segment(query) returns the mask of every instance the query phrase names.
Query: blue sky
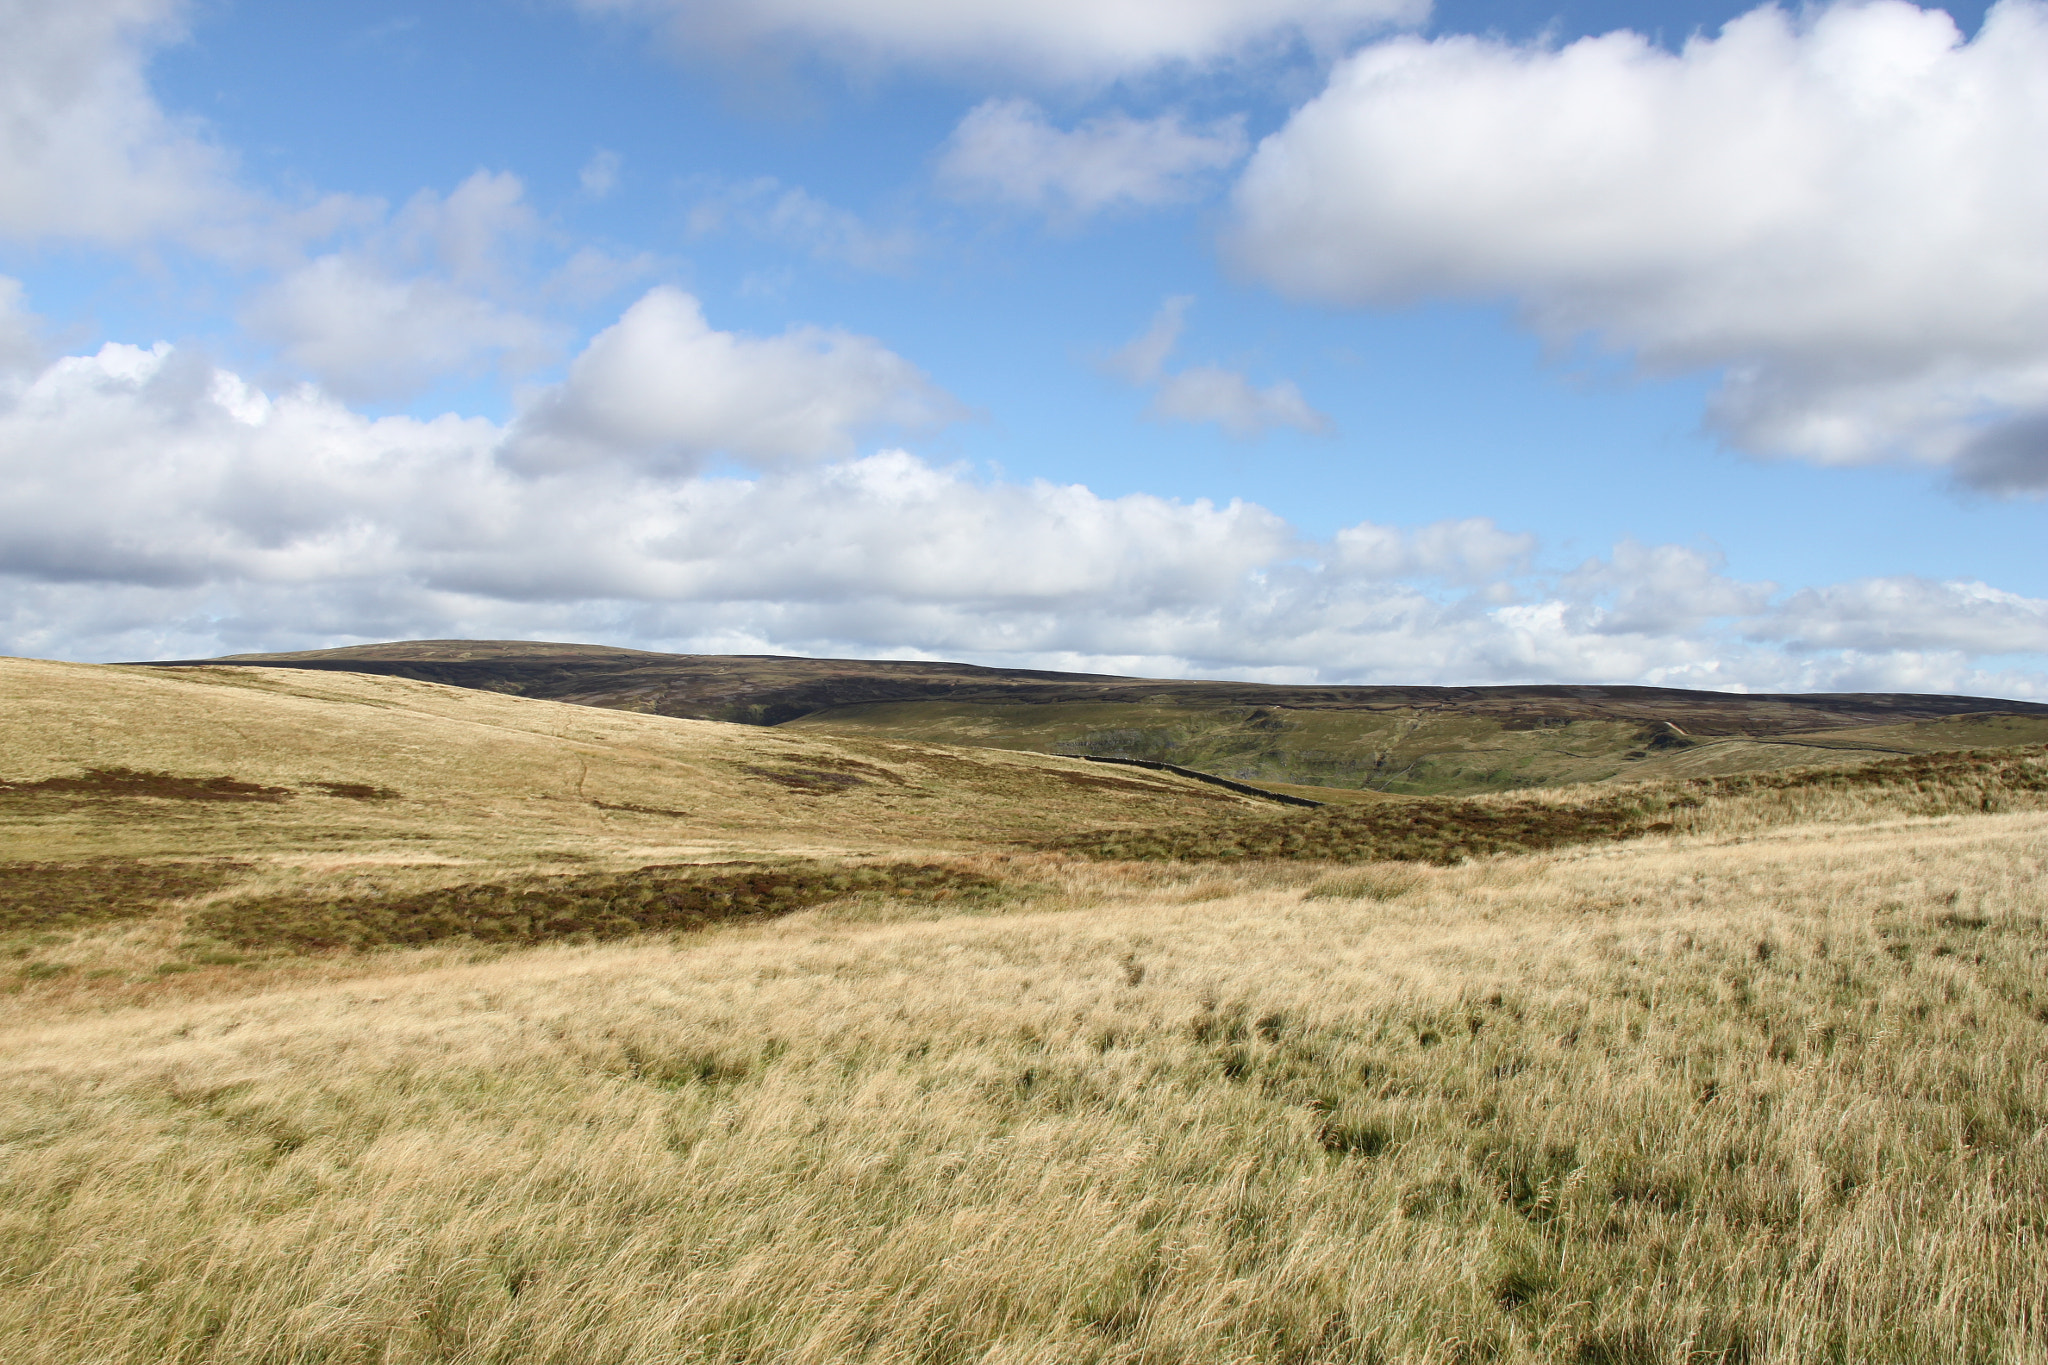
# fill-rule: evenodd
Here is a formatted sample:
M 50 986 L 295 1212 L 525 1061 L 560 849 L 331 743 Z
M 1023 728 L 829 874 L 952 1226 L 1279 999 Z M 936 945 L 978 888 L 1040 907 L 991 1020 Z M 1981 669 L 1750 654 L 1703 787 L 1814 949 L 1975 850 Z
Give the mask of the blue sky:
M 0 651 L 82 659 L 142 658 L 448 635 L 580 639 L 679 650 L 944 658 L 1167 675 L 1395 682 L 1638 682 L 1761 690 L 1906 690 L 2048 697 L 2048 174 L 2048 4 L 1929 11 L 1894 2 L 1807 8 L 1332 0 L 1048 0 L 1034 7 L 916 0 L 456 0 L 422 5 L 10 0 L 0 12 L 0 478 Z

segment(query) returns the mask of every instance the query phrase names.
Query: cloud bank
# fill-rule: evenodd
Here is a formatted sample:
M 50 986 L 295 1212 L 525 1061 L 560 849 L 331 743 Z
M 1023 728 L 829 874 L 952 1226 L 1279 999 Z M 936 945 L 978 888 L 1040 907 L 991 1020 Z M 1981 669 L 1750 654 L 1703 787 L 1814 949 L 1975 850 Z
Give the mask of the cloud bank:
M 1872 579 L 1791 593 L 1728 578 L 1713 554 L 1695 547 L 1626 545 L 1572 568 L 1544 569 L 1535 538 L 1476 518 L 1408 528 L 1362 523 L 1318 542 L 1258 506 L 1099 495 L 1082 486 L 990 481 L 897 451 L 838 457 L 850 430 L 900 400 L 905 373 L 862 338 L 740 338 L 708 330 L 688 296 L 656 290 L 589 347 L 561 386 L 508 426 L 467 418 L 366 417 L 310 385 L 272 395 L 173 347 L 117 346 L 17 369 L 0 383 L 0 569 L 0 649 L 89 659 L 162 657 L 412 636 L 585 638 L 685 650 L 945 657 L 1150 674 L 1335 681 L 1616 681 L 1762 689 L 1913 689 L 2044 697 L 2048 682 L 2024 656 L 2048 651 L 2048 604 L 1975 584 Z M 659 371 L 692 398 L 663 407 L 660 384 L 625 390 L 655 404 L 624 431 L 593 427 L 582 459 L 535 462 L 519 453 L 536 429 L 576 430 L 615 369 L 704 358 Z M 880 380 L 865 399 L 777 427 L 757 400 L 779 383 L 808 383 L 819 371 Z M 715 474 L 640 453 L 668 442 L 750 458 L 759 472 Z
M 2048 4 L 2001 0 L 1967 43 L 1946 13 L 1888 0 L 1802 12 L 1759 8 L 1671 54 L 1626 31 L 1550 48 L 1461 36 L 1381 41 L 1336 68 L 1325 90 L 1259 146 L 1235 191 L 1231 250 L 1245 268 L 1294 297 L 1357 305 L 1395 305 L 1426 296 L 1512 299 L 1536 330 L 1559 343 L 1590 335 L 1657 371 L 1719 370 L 1725 376 L 1708 418 L 1739 447 L 1839 464 L 1905 459 L 1947 466 L 1968 482 L 2007 491 L 2048 489 L 2048 115 Z

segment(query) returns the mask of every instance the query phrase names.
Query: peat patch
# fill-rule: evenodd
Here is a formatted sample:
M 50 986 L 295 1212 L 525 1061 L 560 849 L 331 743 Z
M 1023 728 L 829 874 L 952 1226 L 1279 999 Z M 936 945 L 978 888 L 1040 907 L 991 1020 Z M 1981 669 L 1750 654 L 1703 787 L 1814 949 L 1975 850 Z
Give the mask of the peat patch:
M 57 777 L 34 782 L 0 783 L 0 796 L 43 796 L 98 798 L 148 797 L 190 801 L 281 803 L 295 795 L 291 789 L 245 782 L 226 776 L 199 778 L 178 776 L 171 773 L 108 767 L 89 769 L 79 777 Z M 352 784 L 315 784 L 324 787 Z M 354 794 L 353 790 L 331 794 Z M 364 788 L 367 793 L 378 789 Z
M 77 863 L 21 862 L 0 864 L 0 933 L 71 929 L 99 923 L 147 917 L 168 903 L 219 889 L 250 869 L 250 864 L 235 862 L 187 863 L 149 863 L 123 859 Z
M 858 867 L 803 866 L 736 871 L 659 865 L 626 872 L 465 884 L 406 894 L 317 901 L 299 897 L 256 897 L 210 905 L 187 921 L 190 932 L 244 949 L 306 952 L 421 945 L 458 939 L 508 945 L 619 938 L 643 933 L 684 931 L 732 920 L 773 917 L 858 894 L 879 893 L 940 902 L 979 902 L 996 895 L 1005 884 L 982 874 L 943 865 L 901 863 Z

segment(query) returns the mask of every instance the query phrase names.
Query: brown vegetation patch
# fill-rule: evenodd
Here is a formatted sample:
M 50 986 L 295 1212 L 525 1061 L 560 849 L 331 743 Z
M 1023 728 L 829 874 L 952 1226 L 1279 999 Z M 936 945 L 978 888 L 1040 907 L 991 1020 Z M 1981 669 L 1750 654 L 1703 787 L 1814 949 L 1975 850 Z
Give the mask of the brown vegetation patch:
M 1883 760 L 1856 769 L 1795 771 L 1696 779 L 1563 803 L 1530 800 L 1429 798 L 1385 804 L 1327 807 L 1301 815 L 1227 824 L 1190 824 L 1139 830 L 1099 830 L 1048 841 L 1041 847 L 1099 858 L 1125 860 L 1224 861 L 1249 858 L 1325 861 L 1412 861 L 1447 865 L 1472 857 L 1537 852 L 1573 845 L 1676 830 L 1675 815 L 1701 807 L 1711 799 L 1784 792 L 1875 792 L 1896 797 L 1905 814 L 2000 812 L 2011 794 L 2048 792 L 2048 748 L 1992 753 L 1949 752 Z
M 0 794 L 100 797 L 151 797 L 176 800 L 284 802 L 295 794 L 289 789 L 245 782 L 226 776 L 203 778 L 184 777 L 165 772 L 140 771 L 121 767 L 89 768 L 82 776 L 50 778 L 30 783 L 0 783 Z
M 865 779 L 852 773 L 813 768 L 772 769 L 749 765 L 742 770 L 791 790 L 806 794 L 821 795 L 842 794 L 854 787 L 867 785 Z
M 1602 839 L 1624 838 L 1644 832 L 1641 811 L 1610 796 L 1575 808 L 1526 802 L 1498 803 L 1434 799 L 1393 804 L 1327 807 L 1295 817 L 1224 825 L 1194 825 L 1131 831 L 1101 831 L 1050 841 L 1047 848 L 1110 859 L 1213 861 L 1251 858 L 1326 861 L 1414 861 L 1448 864 L 1470 857 L 1541 850 Z
M 690 812 L 675 809 L 656 807 L 633 803 L 612 803 L 594 800 L 589 804 L 598 809 L 613 812 L 639 814 L 671 818 L 689 818 Z
M 343 799 L 377 801 L 396 799 L 402 794 L 393 789 L 358 783 L 318 781 L 304 784 L 329 796 Z
M 0 864 L 0 933 L 74 928 L 89 924 L 145 917 L 165 904 L 218 889 L 247 869 L 248 864 L 233 862 L 195 863 L 147 863 L 129 860 L 108 860 L 76 864 L 29 862 Z
M 1834 770 L 1794 770 L 1690 780 L 1685 786 L 1719 796 L 1753 792 L 1800 790 L 1824 791 L 1882 789 L 1951 799 L 1962 788 L 1976 789 L 1988 800 L 2007 793 L 2048 792 L 2048 745 L 1989 752 L 1949 751 L 1882 760 L 1857 768 Z
M 904 864 L 852 867 L 806 866 L 711 874 L 696 866 L 650 866 L 632 872 L 530 878 L 508 883 L 473 883 L 408 894 L 320 902 L 297 897 L 257 897 L 209 906 L 187 922 L 192 932 L 245 949 L 327 950 L 420 945 L 455 939 L 501 944 L 618 938 L 641 933 L 689 930 L 726 920 L 775 916 L 855 895 L 874 893 L 941 901 L 975 901 L 995 893 L 1003 883 L 977 873 L 939 864 Z
M 901 786 L 910 785 L 902 776 L 887 768 L 853 759 L 824 753 L 805 754 L 804 763 L 812 770 L 824 770 L 853 776 L 863 781 Z

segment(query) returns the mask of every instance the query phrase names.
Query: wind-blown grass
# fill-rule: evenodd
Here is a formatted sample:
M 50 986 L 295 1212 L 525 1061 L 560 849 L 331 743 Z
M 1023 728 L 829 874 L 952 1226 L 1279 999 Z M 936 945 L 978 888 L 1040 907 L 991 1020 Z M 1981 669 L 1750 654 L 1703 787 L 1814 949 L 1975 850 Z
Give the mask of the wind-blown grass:
M 801 915 L 659 943 L 552 949 L 311 989 L 44 1024 L 7 1036 L 0 1134 L 0 1336 L 9 1358 L 42 1361 L 934 1362 L 2027 1360 L 2048 1320 L 2047 945 L 2042 917 L 2048 818 L 1982 815 L 1870 828 L 1785 830 L 1735 844 L 1671 840 L 1440 869 L 1416 864 L 1354 896 L 1318 869 L 1251 868 L 1117 889 L 1115 874 L 1032 913 L 877 924 Z

